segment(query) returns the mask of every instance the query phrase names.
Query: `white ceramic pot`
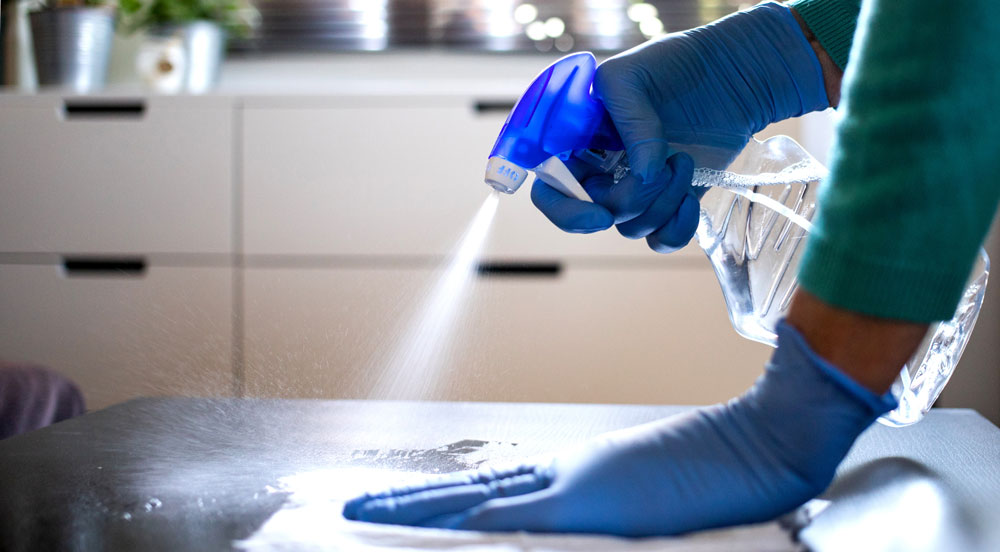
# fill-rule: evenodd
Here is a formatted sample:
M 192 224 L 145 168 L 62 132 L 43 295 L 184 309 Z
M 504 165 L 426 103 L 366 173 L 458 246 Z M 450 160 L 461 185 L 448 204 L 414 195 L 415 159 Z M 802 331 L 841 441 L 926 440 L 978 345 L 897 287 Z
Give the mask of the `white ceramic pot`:
M 217 84 L 225 52 L 226 32 L 219 24 L 209 21 L 194 21 L 182 24 L 158 26 L 150 29 L 137 57 L 137 72 L 147 85 L 161 93 L 189 93 L 198 94 L 208 92 Z

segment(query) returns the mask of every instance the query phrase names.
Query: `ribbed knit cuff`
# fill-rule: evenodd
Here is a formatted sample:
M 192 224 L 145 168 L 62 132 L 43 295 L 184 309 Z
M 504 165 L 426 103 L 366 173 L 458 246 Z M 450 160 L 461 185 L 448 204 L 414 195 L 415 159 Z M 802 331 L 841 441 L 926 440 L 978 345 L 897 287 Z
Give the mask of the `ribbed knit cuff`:
M 860 0 L 796 0 L 789 3 L 788 7 L 796 10 L 831 58 L 842 71 L 846 67 L 860 9 Z
M 868 258 L 840 249 L 815 232 L 810 235 L 807 247 L 800 264 L 799 281 L 803 288 L 827 303 L 848 310 L 877 317 L 925 323 L 951 319 L 965 288 L 969 267 L 962 266 L 933 269 L 925 266 L 918 267 L 889 264 Z

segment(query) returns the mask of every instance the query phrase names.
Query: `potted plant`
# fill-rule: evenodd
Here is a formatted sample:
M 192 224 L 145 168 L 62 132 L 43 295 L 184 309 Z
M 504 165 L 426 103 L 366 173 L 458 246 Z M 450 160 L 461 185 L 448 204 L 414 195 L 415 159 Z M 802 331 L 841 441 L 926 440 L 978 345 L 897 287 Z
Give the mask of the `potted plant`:
M 137 70 L 148 83 L 160 92 L 179 92 L 202 93 L 211 89 L 217 81 L 224 56 L 227 37 L 231 35 L 245 35 L 256 23 L 257 13 L 248 0 L 119 0 L 120 27 L 126 32 L 145 31 L 147 38 L 140 51 L 137 61 Z
M 103 87 L 106 81 L 108 62 L 110 57 L 114 25 L 114 6 L 106 0 L 49 0 L 35 6 L 35 10 L 29 16 L 34 50 L 37 76 L 40 85 L 65 87 L 80 93 L 95 91 Z

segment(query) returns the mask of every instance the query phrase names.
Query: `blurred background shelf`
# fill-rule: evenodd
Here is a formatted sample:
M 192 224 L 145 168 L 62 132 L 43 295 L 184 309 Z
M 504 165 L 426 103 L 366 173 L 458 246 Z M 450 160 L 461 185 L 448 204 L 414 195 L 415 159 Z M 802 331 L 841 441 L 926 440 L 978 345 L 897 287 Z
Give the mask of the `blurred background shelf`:
M 513 0 L 273 0 L 255 3 L 260 15 L 259 25 L 249 36 L 233 43 L 233 52 L 348 51 L 370 51 L 390 48 L 435 46 L 497 52 L 568 50 L 618 51 L 637 45 L 650 36 L 692 28 L 737 10 L 743 3 L 732 0 Z

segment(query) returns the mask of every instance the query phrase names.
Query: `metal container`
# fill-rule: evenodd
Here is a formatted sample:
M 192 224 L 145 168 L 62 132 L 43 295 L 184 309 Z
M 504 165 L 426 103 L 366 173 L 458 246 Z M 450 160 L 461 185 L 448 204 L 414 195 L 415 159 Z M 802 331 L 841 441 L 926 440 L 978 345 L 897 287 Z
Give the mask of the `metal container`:
M 218 82 L 225 53 L 227 34 L 223 26 L 211 21 L 200 20 L 184 23 L 157 26 L 150 29 L 148 33 L 152 40 L 161 42 L 167 47 L 175 47 L 180 50 L 182 61 L 173 68 L 180 71 L 177 89 L 162 91 L 169 92 L 182 92 L 198 94 L 210 91 Z
M 13 1 L 4 2 L 0 1 L 0 86 L 10 87 L 23 92 L 31 92 L 36 89 L 37 83 L 33 50 L 31 43 L 31 35 L 28 18 L 28 3 Z
M 30 20 L 38 81 L 39 85 L 64 87 L 79 93 L 94 92 L 105 85 L 114 29 L 113 10 L 106 8 L 64 7 L 43 10 L 30 14 Z

